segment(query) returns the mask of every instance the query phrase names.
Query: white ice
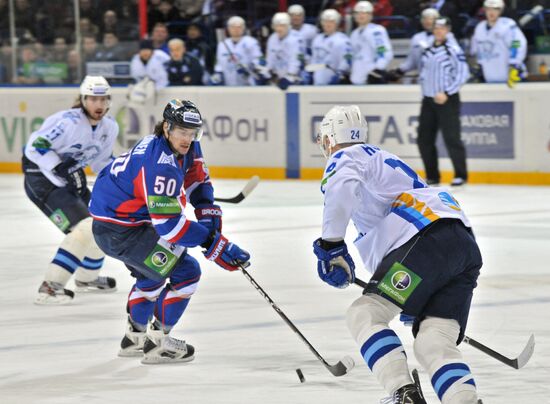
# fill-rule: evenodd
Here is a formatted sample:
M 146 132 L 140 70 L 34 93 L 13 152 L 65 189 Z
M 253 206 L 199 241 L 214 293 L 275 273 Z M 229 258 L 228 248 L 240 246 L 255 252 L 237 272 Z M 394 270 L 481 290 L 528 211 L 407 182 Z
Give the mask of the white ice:
M 362 292 L 357 286 L 338 291 L 318 280 L 311 242 L 320 235 L 322 200 L 317 182 L 291 181 L 262 181 L 248 199 L 237 205 L 224 204 L 224 234 L 252 253 L 251 274 L 329 362 L 334 364 L 345 355 L 352 355 L 357 365 L 347 376 L 335 378 L 315 358 L 241 273 L 228 273 L 206 261 L 198 250 L 191 253 L 200 260 L 204 273 L 198 290 L 174 333 L 196 346 L 196 360 L 185 365 L 141 365 L 138 359 L 120 358 L 116 355 L 126 320 L 125 303 L 133 279 L 121 263 L 107 258 L 104 273 L 117 278 L 118 292 L 107 295 L 77 295 L 72 305 L 59 307 L 36 306 L 32 303 L 47 266 L 63 236 L 24 195 L 21 175 L 4 175 L 0 177 L 0 303 L 3 325 L 0 334 L 0 403 L 139 403 L 162 402 L 195 403 L 346 403 L 377 403 L 385 394 L 360 357 L 358 348 L 346 329 L 344 311 Z M 456 196 L 472 220 L 485 262 L 475 293 L 467 334 L 512 358 L 518 355 L 532 332 L 538 341 L 532 359 L 522 370 L 512 369 L 467 345 L 461 345 L 465 360 L 470 364 L 484 404 L 550 403 L 550 187 L 489 186 L 469 185 Z M 218 196 L 232 196 L 240 190 L 245 181 L 217 180 L 215 186 Z M 411 367 L 419 366 L 413 355 L 411 331 L 397 322 L 392 323 L 405 344 Z M 423 387 L 429 403 L 438 403 L 425 372 L 420 370 Z M 301 384 L 295 373 L 301 367 L 307 381 Z M 360 268 L 356 275 L 365 280 L 370 275 Z

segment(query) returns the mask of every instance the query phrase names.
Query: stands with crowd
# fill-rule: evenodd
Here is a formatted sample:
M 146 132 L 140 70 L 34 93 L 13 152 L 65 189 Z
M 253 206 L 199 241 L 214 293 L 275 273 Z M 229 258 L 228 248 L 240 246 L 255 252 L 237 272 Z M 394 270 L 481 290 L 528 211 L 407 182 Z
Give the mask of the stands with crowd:
M 147 76 L 154 81 L 157 88 L 180 85 L 257 85 L 276 84 L 283 89 L 292 84 L 361 84 L 390 82 L 407 54 L 398 59 L 390 43 L 406 41 L 424 29 L 421 20 L 422 11 L 431 7 L 450 19 L 453 37 L 469 54 L 471 38 L 478 23 L 485 19 L 484 0 L 372 0 L 372 21 L 383 30 L 373 34 L 376 52 L 380 60 L 367 71 L 368 79 L 363 79 L 361 71 L 353 71 L 352 62 L 359 51 L 352 41 L 357 24 L 356 14 L 366 2 L 337 0 L 315 1 L 290 1 L 288 12 L 280 13 L 278 1 L 204 0 L 148 0 L 147 35 L 140 38 L 138 10 L 138 0 L 80 0 L 80 36 L 75 35 L 75 20 L 72 0 L 47 1 L 31 0 L 14 0 L 14 6 L 17 61 L 13 72 L 12 54 L 13 50 L 9 27 L 9 5 L 7 0 L 0 0 L 0 84 L 78 84 L 86 73 L 90 62 L 126 62 L 130 70 L 126 83 L 136 82 Z M 505 0 L 502 15 L 518 21 L 539 4 L 542 11 L 521 27 L 531 52 L 537 52 L 537 36 L 548 38 L 547 27 L 550 23 L 550 0 Z M 332 29 L 338 33 L 338 46 L 343 46 L 341 54 L 334 56 L 350 68 L 332 67 L 314 49 L 326 46 L 315 42 L 333 34 Z M 299 59 L 282 72 L 277 60 L 282 58 Z M 75 44 L 77 37 L 81 38 L 80 54 Z M 385 45 L 385 32 L 389 35 L 390 45 Z M 286 35 L 294 37 L 294 42 L 285 40 Z M 289 26 L 290 35 L 283 28 Z

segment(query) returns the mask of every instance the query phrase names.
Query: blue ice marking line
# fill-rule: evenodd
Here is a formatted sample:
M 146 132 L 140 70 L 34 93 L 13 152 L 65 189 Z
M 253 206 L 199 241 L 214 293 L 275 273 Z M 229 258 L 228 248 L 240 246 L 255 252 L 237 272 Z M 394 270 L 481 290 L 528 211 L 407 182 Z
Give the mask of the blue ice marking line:
M 286 155 L 287 159 L 286 178 L 300 178 L 300 122 L 299 93 L 286 93 L 286 130 L 287 142 Z

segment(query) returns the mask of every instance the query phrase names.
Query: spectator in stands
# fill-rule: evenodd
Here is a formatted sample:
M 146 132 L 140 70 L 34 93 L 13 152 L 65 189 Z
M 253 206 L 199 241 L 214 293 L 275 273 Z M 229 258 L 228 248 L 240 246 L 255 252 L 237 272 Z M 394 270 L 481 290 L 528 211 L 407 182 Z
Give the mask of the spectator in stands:
M 218 43 L 217 47 L 215 71 L 211 78 L 212 84 L 216 85 L 241 86 L 264 84 L 268 75 L 260 45 L 256 39 L 250 36 L 245 34 L 246 25 L 244 19 L 238 16 L 232 16 L 227 22 L 227 30 L 230 37 Z
M 207 41 L 203 36 L 201 26 L 196 23 L 192 23 L 187 26 L 185 43 L 186 45 L 187 53 L 197 58 L 208 73 L 212 75 L 214 64 L 214 56 L 211 48 Z
M 190 21 L 195 19 L 196 17 L 200 16 L 203 6 L 205 0 L 175 0 L 175 6 L 179 11 L 179 16 L 181 19 Z
M 504 7 L 504 0 L 485 0 L 484 5 L 487 20 L 481 22 L 476 26 L 471 43 L 471 54 L 476 55 L 479 66 L 478 75 L 480 81 L 489 82 L 506 82 L 510 88 L 516 83 L 526 76 L 526 70 L 524 62 L 527 52 L 527 42 L 525 36 L 512 18 L 501 17 Z
M 65 81 L 66 84 L 76 84 L 80 83 L 81 79 L 78 69 L 79 69 L 79 64 L 82 69 L 81 61 L 77 51 L 73 49 L 68 52 L 67 59 L 67 66 L 68 68 L 67 73 L 67 77 Z M 83 68 L 80 73 L 84 74 L 85 70 Z
M 8 0 L 0 0 L 0 39 L 3 38 L 7 38 L 10 36 L 9 31 L 9 7 Z
M 299 32 L 291 29 L 291 23 L 289 13 L 276 13 L 272 19 L 272 28 L 274 31 L 268 39 L 266 51 L 267 66 L 272 75 L 272 79 L 280 89 L 285 90 L 292 84 L 300 84 L 301 80 L 301 71 L 303 64 L 305 48 L 305 44 L 303 38 Z
M 202 85 L 203 68 L 197 58 L 186 53 L 186 49 L 185 42 L 178 38 L 173 38 L 168 43 L 171 59 L 167 64 L 166 68 L 168 73 L 169 86 L 196 85 Z
M 176 8 L 171 0 L 161 0 L 161 1 L 156 9 L 156 13 L 155 20 L 157 22 L 161 22 L 168 23 L 174 21 L 178 21 L 180 17 L 179 10 Z
M 138 38 L 136 23 L 132 22 L 124 21 L 120 21 L 115 11 L 113 10 L 107 10 L 103 16 L 102 32 L 111 32 L 115 34 L 119 40 L 125 41 L 134 40 Z
M 99 27 L 93 24 L 89 18 L 85 17 L 80 19 L 80 31 L 82 36 L 88 35 L 92 35 L 95 37 L 97 37 L 99 33 Z
M 110 32 L 103 33 L 103 41 L 102 46 L 96 54 L 94 58 L 95 61 L 120 61 L 127 60 L 126 51 L 119 43 L 118 37 L 114 33 Z
M 154 48 L 164 51 L 169 56 L 169 52 L 168 48 L 167 43 L 169 37 L 169 33 L 166 24 L 162 23 L 156 23 L 153 28 L 151 35 L 151 39 L 153 43 Z
M 164 88 L 169 85 L 166 65 L 171 58 L 163 51 L 154 49 L 153 44 L 151 40 L 142 40 L 140 43 L 140 47 L 139 52 L 132 57 L 130 68 L 132 77 L 137 83 L 146 77 L 155 82 L 156 89 Z
M 14 6 L 15 26 L 19 29 L 27 29 L 35 36 L 34 26 L 35 18 L 35 11 L 37 11 L 33 9 L 29 0 L 16 0 Z
M 322 12 L 320 19 L 323 32 L 317 35 L 312 43 L 312 54 L 311 61 L 313 66 L 320 67 L 313 72 L 313 85 L 342 84 L 348 82 L 347 76 L 349 75 L 351 65 L 352 53 L 351 44 L 348 37 L 338 30 L 341 20 L 341 16 L 335 9 L 327 9 Z
M 390 0 L 374 0 L 373 5 L 374 10 L 373 11 L 374 16 L 379 17 L 392 16 L 393 14 L 394 9 L 392 4 Z
M 311 56 L 311 44 L 313 40 L 318 33 L 318 30 L 316 26 L 311 24 L 305 23 L 305 11 L 303 7 L 298 4 L 294 4 L 289 7 L 287 11 L 291 18 L 291 25 L 292 29 L 298 31 L 302 36 L 305 42 L 306 48 L 306 52 Z
M 99 26 L 101 22 L 101 18 L 96 8 L 94 9 L 93 0 L 79 0 L 80 8 L 80 18 L 88 18 L 93 25 Z
M 95 56 L 98 51 L 98 44 L 95 36 L 91 34 L 85 34 L 82 39 L 82 55 L 84 62 L 92 61 L 95 60 Z
M 459 93 L 460 88 L 469 79 L 469 71 L 465 56 L 461 48 L 448 42 L 447 35 L 450 30 L 450 19 L 443 16 L 435 20 L 433 31 L 434 39 L 433 45 L 424 51 L 422 55 L 420 78 L 422 92 L 423 96 L 419 120 L 417 144 L 424 164 L 426 175 L 426 180 L 429 185 L 437 185 L 440 181 L 440 174 L 438 166 L 438 154 L 436 146 L 437 133 L 441 129 L 444 141 L 453 166 L 455 175 L 450 186 L 461 186 L 466 183 L 468 178 L 465 147 L 461 139 L 460 112 L 461 103 Z
M 4 83 L 11 82 L 13 73 L 11 68 L 12 64 L 12 48 L 9 40 L 4 40 L 0 49 L 0 82 Z
M 381 25 L 372 22 L 373 14 L 373 5 L 368 1 L 358 1 L 354 8 L 354 16 L 357 27 L 352 33 L 350 40 L 353 51 L 353 55 L 350 78 L 351 83 L 356 85 L 371 84 L 380 84 L 385 83 L 385 71 L 389 64 L 393 58 L 393 52 L 391 43 L 386 29 Z
M 390 0 L 393 7 L 393 15 L 399 15 L 407 17 L 412 20 L 416 18 L 420 14 L 421 10 L 419 1 L 403 0 Z
M 67 44 L 65 37 L 57 37 L 54 39 L 54 43 L 51 49 L 51 52 L 48 59 L 52 62 L 66 62 L 67 60 L 69 50 Z
M 43 82 L 42 78 L 39 73 L 37 67 L 37 63 L 43 63 L 43 61 L 39 59 L 38 55 L 34 46 L 34 44 L 28 45 L 22 47 L 20 51 L 20 56 L 21 55 L 17 70 L 17 78 L 15 78 L 13 82 L 16 84 L 39 84 Z

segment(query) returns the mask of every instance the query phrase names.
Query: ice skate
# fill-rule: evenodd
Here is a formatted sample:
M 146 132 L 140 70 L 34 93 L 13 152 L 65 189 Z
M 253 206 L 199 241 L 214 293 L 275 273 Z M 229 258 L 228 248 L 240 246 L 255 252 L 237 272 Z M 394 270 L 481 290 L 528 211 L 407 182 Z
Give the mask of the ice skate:
M 130 321 L 128 320 L 125 334 L 121 342 L 121 347 L 118 353 L 118 357 L 139 357 L 143 356 L 143 349 L 145 338 L 145 332 L 136 330 Z
M 396 390 L 391 398 L 390 397 L 391 401 L 385 401 L 386 403 L 391 404 L 426 404 L 421 392 L 415 384 L 408 384 Z
M 144 356 L 141 362 L 143 364 L 154 364 L 173 363 L 188 362 L 194 360 L 194 347 L 181 340 L 171 337 L 162 330 L 157 330 L 152 323 L 147 328 L 143 350 Z
M 98 276 L 95 280 L 88 282 L 80 281 L 75 279 L 76 291 L 79 293 L 85 292 L 96 293 L 110 293 L 116 291 L 116 280 L 113 278 L 105 276 Z
M 42 305 L 62 305 L 70 303 L 74 297 L 74 292 L 70 290 L 64 288 L 62 284 L 55 282 L 47 281 L 43 281 L 40 287 L 38 292 L 38 296 L 35 300 L 35 304 Z

